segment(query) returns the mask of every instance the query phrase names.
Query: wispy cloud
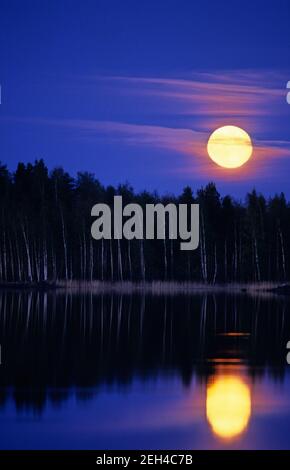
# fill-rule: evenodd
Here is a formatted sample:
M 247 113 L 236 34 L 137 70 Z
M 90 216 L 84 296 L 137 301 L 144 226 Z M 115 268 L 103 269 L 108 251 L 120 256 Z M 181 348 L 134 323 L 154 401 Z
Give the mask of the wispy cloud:
M 102 80 L 114 87 L 125 89 L 128 94 L 136 94 L 175 101 L 183 106 L 178 111 L 185 114 L 213 116 L 221 116 L 225 118 L 235 116 L 265 116 L 271 107 L 272 114 L 278 112 L 278 107 L 272 104 L 285 103 L 285 89 L 286 77 L 272 72 L 242 71 L 229 72 L 199 73 L 192 74 L 190 78 L 184 79 L 153 77 L 127 77 L 123 76 L 95 77 L 95 80 Z M 176 112 L 176 108 L 172 107 L 172 112 Z
M 246 71 L 203 73 L 195 73 L 186 79 L 162 77 L 127 77 L 123 76 L 105 77 L 83 77 L 82 81 L 89 85 L 103 87 L 108 96 L 137 96 L 150 101 L 146 112 L 134 102 L 134 111 L 126 109 L 123 113 L 119 111 L 115 120 L 84 119 L 16 118 L 11 119 L 32 124 L 56 126 L 73 131 L 74 137 L 97 142 L 101 140 L 121 146 L 134 146 L 146 149 L 162 149 L 179 155 L 174 168 L 164 170 L 184 174 L 196 173 L 197 176 L 241 178 L 246 177 L 249 173 L 255 177 L 264 175 L 276 159 L 290 159 L 290 142 L 277 134 L 277 139 L 268 139 L 267 135 L 272 135 L 273 118 L 290 112 L 290 107 L 286 105 L 285 94 L 286 79 L 281 73 L 252 71 Z M 227 124 L 239 125 L 247 130 L 253 139 L 254 149 L 253 157 L 247 165 L 235 172 L 219 168 L 208 158 L 206 147 L 208 137 L 215 128 Z M 166 103 L 165 107 L 160 106 L 160 99 Z M 270 126 L 270 130 L 264 126 Z
M 207 135 L 205 132 L 195 131 L 191 129 L 178 128 L 162 126 L 141 124 L 135 124 L 123 122 L 74 119 L 57 119 L 25 117 L 21 118 L 10 117 L 0 118 L 2 120 L 16 122 L 29 125 L 54 126 L 73 131 L 78 137 L 86 139 L 104 140 L 130 146 L 147 146 L 148 148 L 163 149 L 180 153 L 182 155 L 190 155 L 200 152 L 200 147 L 206 143 Z
M 123 122 L 88 120 L 60 119 L 19 118 L 18 122 L 34 125 L 48 125 L 73 131 L 73 135 L 83 139 L 115 143 L 118 147 L 125 146 L 144 148 L 155 150 L 162 149 L 180 155 L 183 159 L 177 160 L 174 168 L 165 168 L 164 171 L 171 172 L 181 175 L 190 175 L 198 177 L 242 179 L 250 174 L 254 177 L 264 176 L 271 162 L 281 159 L 290 159 L 290 141 L 284 140 L 276 140 L 256 139 L 253 143 L 254 148 L 253 157 L 248 163 L 246 169 L 242 167 L 239 171 L 223 169 L 212 162 L 207 155 L 207 147 L 208 133 L 204 131 L 195 131 L 190 129 L 127 123 Z M 14 122 L 16 118 L 11 118 Z

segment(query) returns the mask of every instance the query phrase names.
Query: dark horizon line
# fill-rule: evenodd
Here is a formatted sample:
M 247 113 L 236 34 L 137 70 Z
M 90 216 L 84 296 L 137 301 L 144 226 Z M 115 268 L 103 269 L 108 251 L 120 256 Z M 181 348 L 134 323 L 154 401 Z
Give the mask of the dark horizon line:
M 136 190 L 130 181 L 126 180 L 115 185 L 113 184 L 103 184 L 96 175 L 95 171 L 84 170 L 86 171 L 78 171 L 71 173 L 62 165 L 55 166 L 51 169 L 49 169 L 43 157 L 33 161 L 25 163 L 21 161 L 18 162 L 15 170 L 9 169 L 8 165 L 1 160 L 0 161 L 0 173 L 4 170 L 8 171 L 9 178 L 13 179 L 21 165 L 27 171 L 31 166 L 31 169 L 39 164 L 43 164 L 47 172 L 48 177 L 52 177 L 55 171 L 61 171 L 72 179 L 72 190 L 77 186 L 77 181 L 79 176 L 84 175 L 94 179 L 96 183 L 100 185 L 103 190 L 107 190 L 113 188 L 118 194 L 118 190 L 122 188 L 126 188 L 132 192 L 136 196 L 140 196 L 147 194 L 161 200 L 168 198 L 179 198 L 185 190 L 189 189 L 197 195 L 198 192 L 203 190 L 210 185 L 214 185 L 217 189 L 218 183 L 212 179 L 208 179 L 206 183 L 198 185 L 189 184 L 185 184 L 180 192 L 168 191 L 161 193 L 156 189 L 149 190 L 145 189 Z M 218 192 L 221 199 L 231 198 L 232 202 L 236 203 L 244 207 L 247 203 L 247 196 L 253 194 L 264 197 L 266 202 L 270 201 L 278 197 L 286 198 L 284 191 L 277 192 L 277 191 L 270 195 L 265 196 L 262 191 L 257 190 L 254 185 L 252 189 L 247 191 L 243 197 L 238 197 L 234 196 L 229 193 L 225 193 L 223 196 Z M 286 200 L 287 204 L 290 204 L 290 200 Z

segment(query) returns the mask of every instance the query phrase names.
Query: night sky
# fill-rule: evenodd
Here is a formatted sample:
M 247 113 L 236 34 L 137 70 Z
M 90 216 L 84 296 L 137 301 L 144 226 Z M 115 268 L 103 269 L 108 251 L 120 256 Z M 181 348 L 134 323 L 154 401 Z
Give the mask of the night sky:
M 207 0 L 139 0 L 28 1 L 0 0 L 0 77 L 2 101 L 0 107 L 0 160 L 13 171 L 19 161 L 29 162 L 43 157 L 49 168 L 62 166 L 74 175 L 79 171 L 92 171 L 103 184 L 115 184 L 128 181 L 137 190 L 144 189 L 178 193 L 188 183 L 195 189 L 213 180 L 222 194 L 229 193 L 239 198 L 254 187 L 266 195 L 284 191 L 290 199 L 290 106 L 286 101 L 286 85 L 290 78 L 290 2 L 286 0 L 211 1 Z M 254 155 L 242 169 L 226 170 L 215 165 L 206 154 L 206 142 L 212 131 L 225 124 L 239 125 L 248 132 L 254 142 Z

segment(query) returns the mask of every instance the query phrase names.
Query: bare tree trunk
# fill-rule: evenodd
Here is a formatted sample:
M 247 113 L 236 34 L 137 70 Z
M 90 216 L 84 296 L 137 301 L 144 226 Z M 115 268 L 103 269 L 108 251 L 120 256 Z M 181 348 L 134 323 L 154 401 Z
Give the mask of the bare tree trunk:
M 144 243 L 143 239 L 141 240 L 140 241 L 140 256 L 141 266 L 142 280 L 145 281 L 146 274 L 145 267 L 144 249 Z
M 167 280 L 167 258 L 166 247 L 166 243 L 165 236 L 163 241 L 164 249 L 164 280 Z
M 73 259 L 71 254 L 69 262 L 69 279 L 72 279 L 73 277 Z
M 24 240 L 26 252 L 27 258 L 27 268 L 28 280 L 31 281 L 32 281 L 32 271 L 31 258 L 29 245 L 27 235 L 25 231 L 25 228 L 23 223 L 22 225 L 22 232 Z
M 92 281 L 93 277 L 94 260 L 94 255 L 93 248 L 92 239 L 90 239 L 90 281 Z
M 103 282 L 104 278 L 104 240 L 102 237 L 101 242 L 101 279 Z
M 217 275 L 217 256 L 216 243 L 214 246 L 214 269 L 213 284 L 215 284 Z
M 15 240 L 16 258 L 16 264 L 18 271 L 18 280 L 20 280 L 22 279 L 21 272 L 21 262 L 20 258 L 18 242 L 17 238 L 17 234 L 15 234 Z
M 227 270 L 227 263 L 228 265 L 227 258 L 227 241 L 225 238 L 224 249 L 224 272 L 225 282 L 227 282 L 228 275 Z
M 279 232 L 281 247 L 282 263 L 283 271 L 283 275 L 284 281 L 286 278 L 286 268 L 285 259 L 284 242 L 283 235 L 281 229 L 282 228 L 279 228 Z
M 238 254 L 237 237 L 237 228 L 235 225 L 235 231 L 234 248 L 234 278 L 235 282 L 237 280 L 237 276 L 238 260 Z
M 254 241 L 255 257 L 255 263 L 256 265 L 257 279 L 259 283 L 261 279 L 260 270 L 259 259 L 258 255 L 257 242 L 255 235 L 254 237 Z
M 110 238 L 110 256 L 111 272 L 111 279 L 113 282 L 114 278 L 114 270 L 113 253 L 112 245 L 112 241 Z
M 146 273 L 145 263 L 144 250 L 144 241 L 143 237 L 140 241 L 140 256 L 141 272 L 142 280 L 145 281 Z M 143 227 L 143 225 L 138 211 L 138 219 L 140 226 L 141 230 Z
M 86 241 L 85 232 L 83 228 L 83 264 L 84 262 L 83 268 L 83 272 L 84 274 L 83 279 L 86 279 L 87 277 L 87 250 Z
M 276 274 L 278 281 L 280 277 L 280 271 L 279 254 L 279 235 L 277 231 L 276 236 Z
M 4 279 L 7 280 L 7 256 L 6 239 L 6 233 L 4 229 L 3 230 L 3 259 L 4 275 Z
M 37 249 L 36 242 L 32 245 L 32 246 L 34 254 L 34 263 L 36 275 L 36 279 L 38 283 L 40 280 L 40 258 L 39 253 Z
M 207 257 L 206 248 L 205 237 L 205 233 L 204 218 L 202 210 L 201 213 L 201 218 L 202 240 L 202 248 L 201 252 L 203 260 L 202 262 L 203 272 L 203 278 L 204 282 L 207 282 Z
M 240 274 L 239 278 L 241 279 L 241 274 L 243 274 L 243 272 L 241 268 L 242 266 L 242 238 L 240 233 L 239 236 L 239 244 L 238 257 L 239 263 L 238 261 L 239 271 L 239 276 Z
M 44 239 L 43 246 L 43 277 L 44 281 L 47 281 L 48 277 L 48 263 L 47 246 L 46 239 Z
M 132 271 L 131 254 L 131 247 L 130 240 L 128 240 L 128 257 L 129 273 L 129 277 L 131 281 L 132 279 Z
M 11 277 L 13 281 L 15 278 L 14 260 L 14 256 L 13 251 L 11 239 L 9 241 L 9 246 L 10 256 L 9 254 L 10 263 Z
M 64 254 L 65 272 L 65 280 L 68 280 L 68 268 L 67 249 L 67 245 L 65 233 L 64 221 L 62 208 L 60 207 L 61 220 L 62 226 L 62 234 L 63 242 Z
M 118 264 L 119 270 L 120 280 L 123 281 L 123 276 L 122 259 L 122 255 L 121 250 L 120 239 L 117 239 L 118 255 Z
M 203 281 L 205 282 L 205 276 L 204 265 L 203 248 L 203 238 L 202 231 L 201 229 L 200 236 L 200 255 L 201 269 Z
M 81 237 L 79 237 L 80 251 L 80 279 L 84 279 L 83 264 L 83 256 L 82 241 Z
M 53 279 L 56 280 L 57 278 L 57 270 L 55 254 L 53 250 L 53 246 L 52 249 L 52 265 Z
M 171 274 L 171 278 L 173 281 L 174 273 L 174 260 L 173 243 L 173 239 L 171 239 L 170 242 L 170 266 Z

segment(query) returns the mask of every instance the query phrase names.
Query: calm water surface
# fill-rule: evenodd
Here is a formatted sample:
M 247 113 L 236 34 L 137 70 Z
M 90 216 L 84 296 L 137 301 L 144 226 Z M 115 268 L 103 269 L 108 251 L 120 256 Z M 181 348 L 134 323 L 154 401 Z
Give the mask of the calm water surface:
M 2 357 L 0 369 L 0 445 L 2 449 L 256 449 L 290 449 L 290 368 L 286 362 L 286 344 L 290 337 L 290 304 L 287 298 L 271 296 L 250 296 L 245 294 L 161 295 L 99 295 L 91 293 L 23 293 L 2 292 L 0 296 L 0 338 Z

